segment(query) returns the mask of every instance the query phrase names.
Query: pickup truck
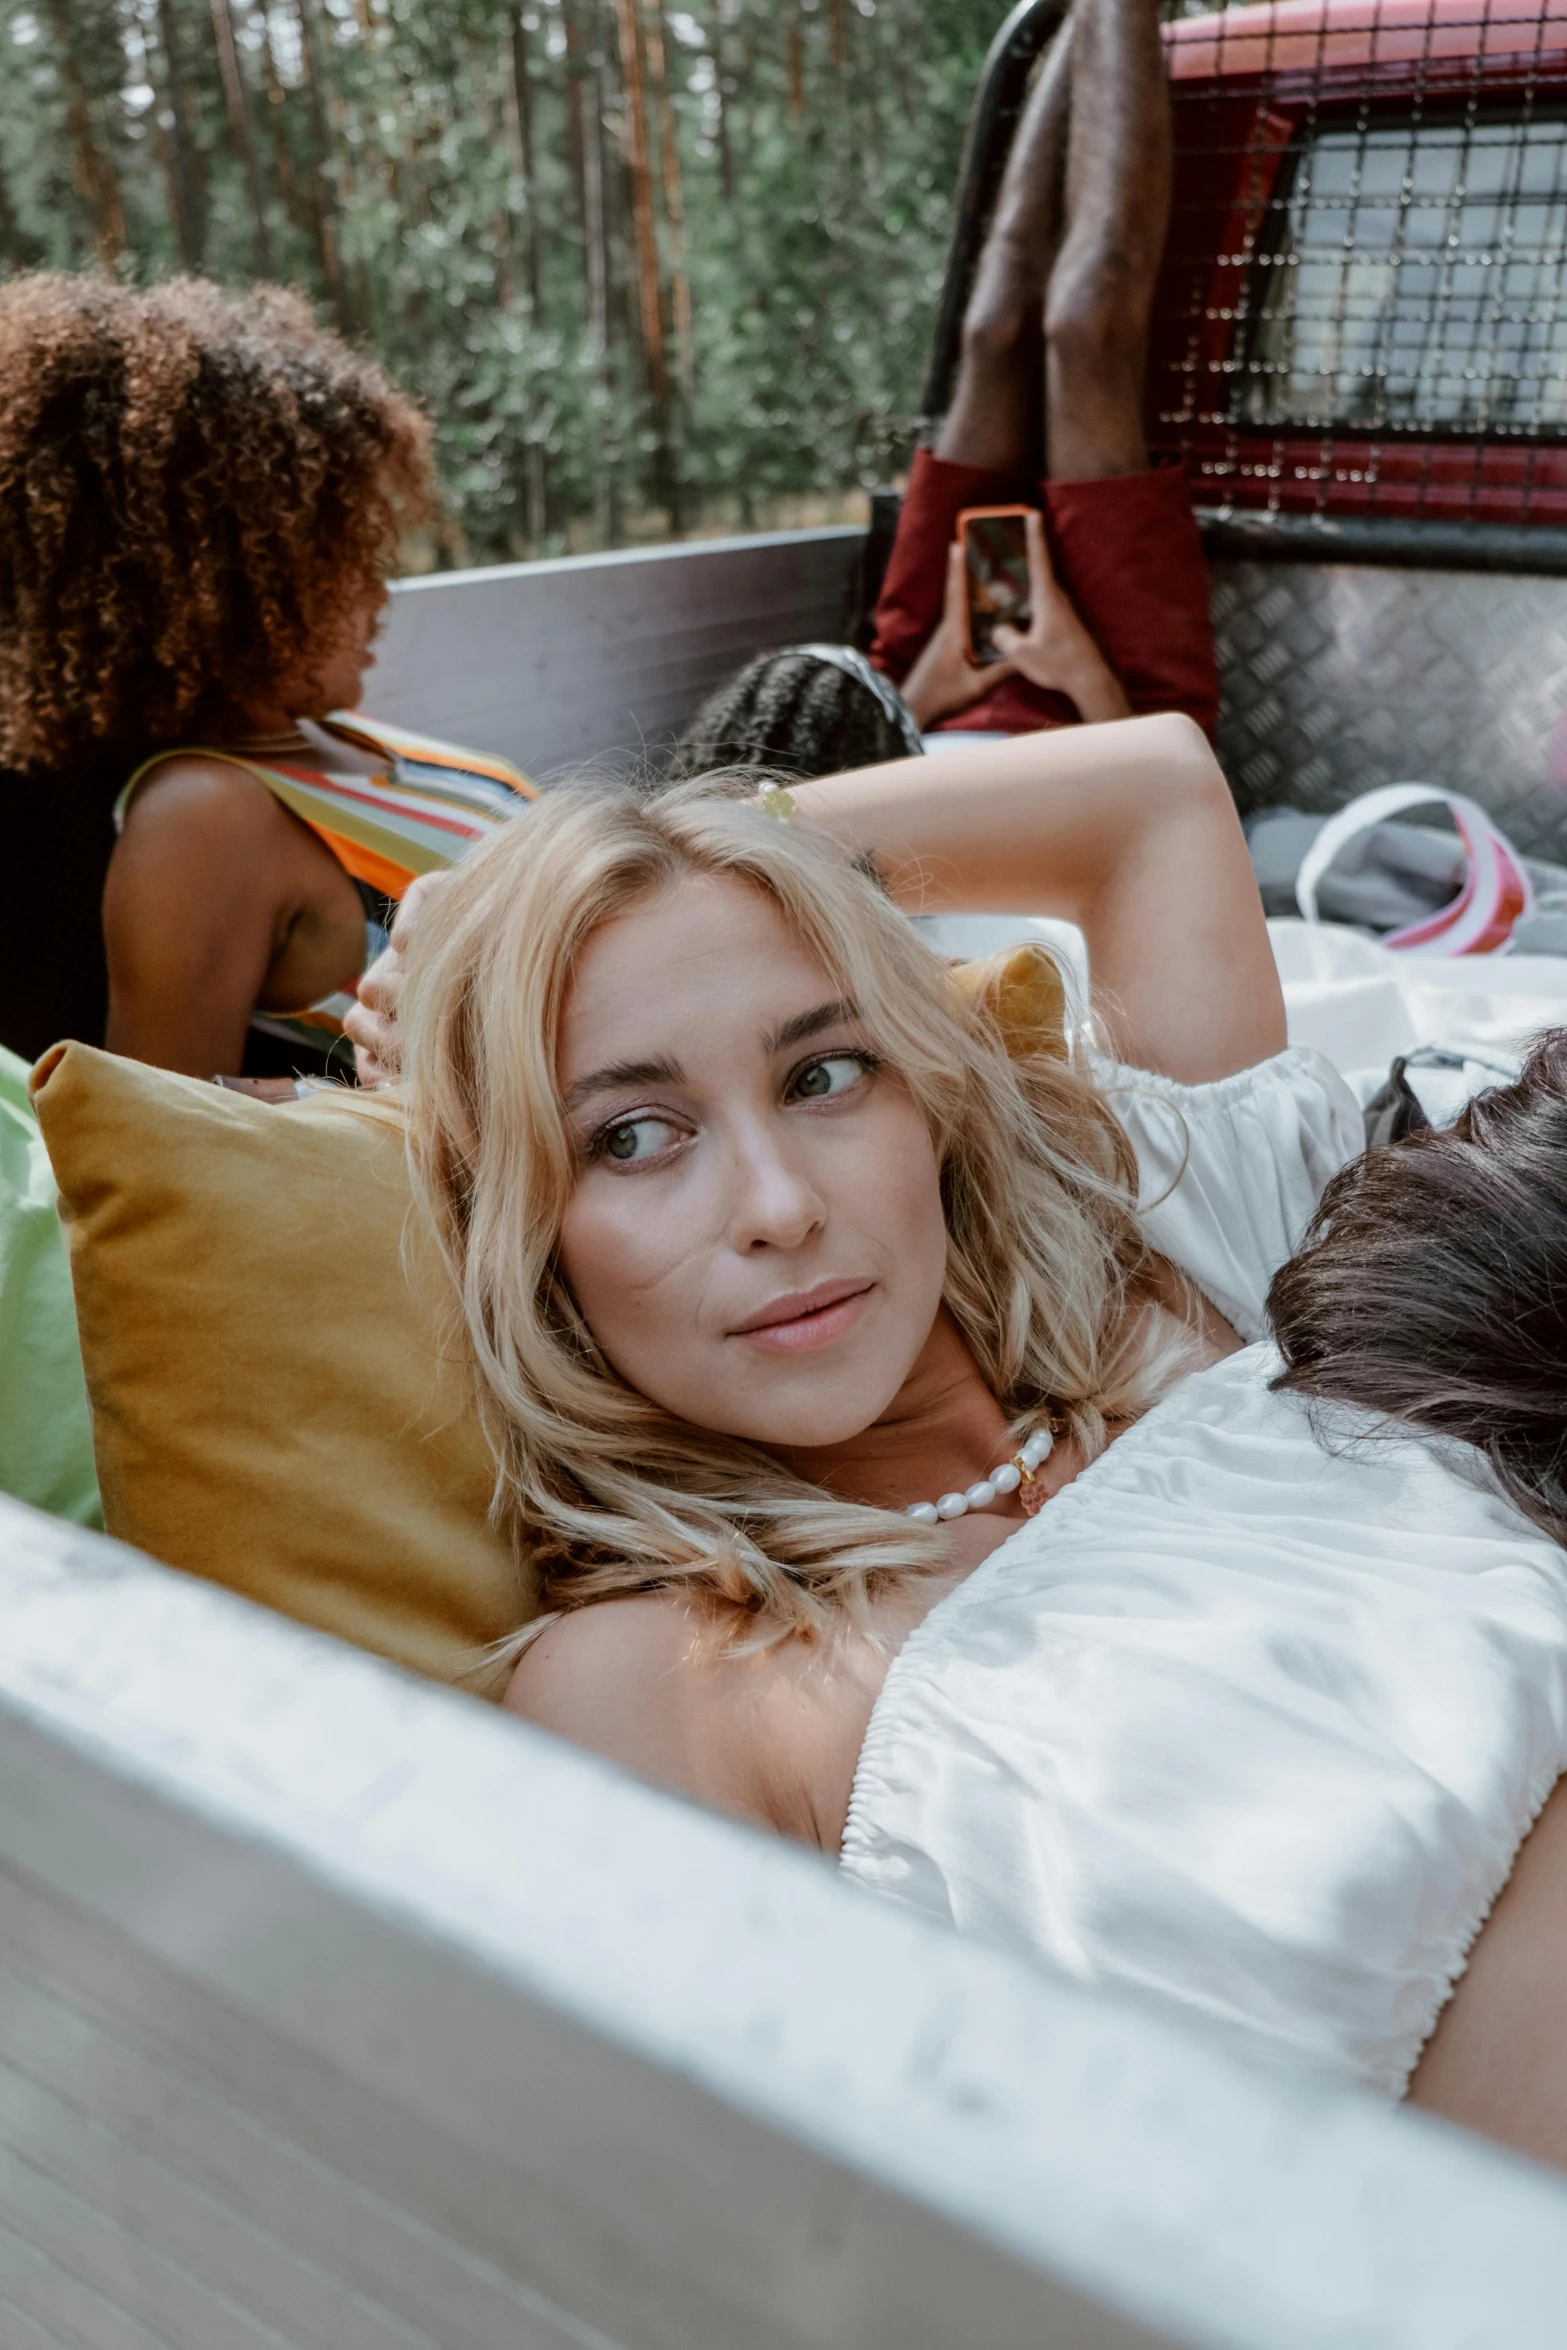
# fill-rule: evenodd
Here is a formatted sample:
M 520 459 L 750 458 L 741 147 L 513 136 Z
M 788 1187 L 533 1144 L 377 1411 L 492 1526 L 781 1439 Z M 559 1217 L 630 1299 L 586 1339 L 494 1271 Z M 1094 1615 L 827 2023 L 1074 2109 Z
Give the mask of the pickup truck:
M 0 1501 L 0 2350 L 1073 2350 L 1361 2344 L 1372 2350 L 1554 2350 L 1561 2343 L 1567 2184 L 1418 2118 L 1305 2082 L 1250 2076 L 1190 2037 L 846 1890 L 819 1861 L 667 1797 L 478 1705 L 87 1533 Z M 1180 158 L 1149 397 L 1155 446 L 1187 463 L 1211 558 L 1225 694 L 1220 749 L 1243 807 L 1282 797 L 1325 809 L 1376 782 L 1423 775 L 1485 799 L 1527 851 L 1567 855 L 1567 315 L 1567 0 L 1275 0 L 1170 24 Z M 666 739 L 711 684 L 760 646 L 851 631 L 866 588 L 865 534 L 836 529 L 410 580 L 396 594 L 375 703 L 387 716 L 506 753 L 535 775 Z M 925 406 L 938 410 L 1006 123 L 1059 6 L 1026 0 L 1001 27 L 979 99 Z

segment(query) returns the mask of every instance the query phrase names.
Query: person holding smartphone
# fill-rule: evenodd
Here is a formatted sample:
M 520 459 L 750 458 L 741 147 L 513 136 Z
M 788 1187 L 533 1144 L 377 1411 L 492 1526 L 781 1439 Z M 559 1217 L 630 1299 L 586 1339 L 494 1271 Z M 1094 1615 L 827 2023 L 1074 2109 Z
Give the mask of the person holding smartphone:
M 1142 422 L 1148 322 L 1168 225 L 1173 141 L 1156 0 L 1078 0 L 1039 67 L 1016 133 L 969 303 L 954 399 L 932 447 L 917 452 L 876 617 L 870 661 L 895 683 L 924 731 L 1007 734 L 1158 710 L 1183 710 L 1212 734 L 1218 694 L 1205 565 L 1181 470 L 1150 467 Z
M 917 451 L 866 657 L 848 646 L 799 645 L 758 656 L 707 699 L 680 739 L 673 774 L 747 765 L 802 778 L 832 774 L 955 742 L 1160 711 L 1185 712 L 1212 736 L 1219 700 L 1206 571 L 1182 471 L 1150 468 L 1142 417 L 1148 322 L 1171 206 L 1171 122 L 1156 0 L 1077 0 L 1040 65 L 1018 125 L 968 306 L 954 399 L 931 448 Z

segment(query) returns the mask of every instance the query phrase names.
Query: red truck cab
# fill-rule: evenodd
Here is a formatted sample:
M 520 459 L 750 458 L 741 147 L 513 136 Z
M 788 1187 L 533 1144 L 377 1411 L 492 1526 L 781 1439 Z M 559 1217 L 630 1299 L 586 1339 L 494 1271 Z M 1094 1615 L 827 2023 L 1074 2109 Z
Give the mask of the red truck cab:
M 1185 457 L 1198 504 L 1226 511 L 1460 525 L 1562 526 L 1567 510 L 1567 0 L 1280 0 L 1177 20 L 1166 29 L 1176 114 L 1176 196 L 1150 369 L 1150 436 L 1160 454 Z

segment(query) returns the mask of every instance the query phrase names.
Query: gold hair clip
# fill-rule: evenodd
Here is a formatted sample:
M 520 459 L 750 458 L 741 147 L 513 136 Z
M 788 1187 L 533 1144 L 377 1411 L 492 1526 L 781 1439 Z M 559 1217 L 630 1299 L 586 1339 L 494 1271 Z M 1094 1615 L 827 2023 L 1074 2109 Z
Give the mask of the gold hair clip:
M 758 804 L 763 813 L 776 820 L 786 822 L 794 820 L 798 813 L 796 801 L 788 790 L 778 785 L 768 785 L 758 794 Z

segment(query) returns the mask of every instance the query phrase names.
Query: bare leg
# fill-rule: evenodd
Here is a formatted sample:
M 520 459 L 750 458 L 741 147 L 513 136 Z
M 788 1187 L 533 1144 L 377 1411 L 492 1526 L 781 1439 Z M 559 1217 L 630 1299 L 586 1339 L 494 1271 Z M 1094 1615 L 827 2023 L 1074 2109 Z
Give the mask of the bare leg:
M 1050 477 L 1068 482 L 1141 472 L 1149 464 L 1142 418 L 1149 314 L 1168 229 L 1172 169 L 1170 107 L 1155 0 L 1080 0 L 1074 17 L 1073 99 L 1066 171 L 1066 226 L 1045 303 L 1047 458 Z
M 935 443 L 935 455 L 950 461 L 1022 473 L 1036 447 L 1041 305 L 1059 240 L 1073 65 L 1073 32 L 1069 18 L 1054 40 L 1034 80 L 1016 130 L 965 315 L 961 361 L 953 399 Z

